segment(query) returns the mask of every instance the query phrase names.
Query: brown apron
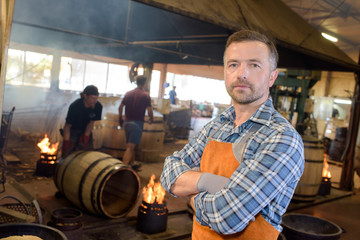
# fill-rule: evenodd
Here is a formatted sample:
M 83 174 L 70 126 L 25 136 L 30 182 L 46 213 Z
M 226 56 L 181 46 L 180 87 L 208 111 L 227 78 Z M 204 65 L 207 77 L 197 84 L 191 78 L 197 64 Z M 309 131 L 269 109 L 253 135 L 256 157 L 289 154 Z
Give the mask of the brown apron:
M 250 134 L 247 134 L 239 144 L 219 142 L 210 140 L 204 150 L 200 166 L 201 172 L 207 172 L 223 176 L 229 178 L 239 166 L 242 159 L 243 150 L 245 149 L 245 142 L 253 132 L 249 131 Z M 249 223 L 245 229 L 238 233 L 226 235 L 220 234 L 212 230 L 208 226 L 203 226 L 196 221 L 194 214 L 194 219 L 192 236 L 192 240 L 238 239 L 255 240 L 275 240 L 278 238 L 279 232 L 259 214 L 255 217 L 255 221 Z

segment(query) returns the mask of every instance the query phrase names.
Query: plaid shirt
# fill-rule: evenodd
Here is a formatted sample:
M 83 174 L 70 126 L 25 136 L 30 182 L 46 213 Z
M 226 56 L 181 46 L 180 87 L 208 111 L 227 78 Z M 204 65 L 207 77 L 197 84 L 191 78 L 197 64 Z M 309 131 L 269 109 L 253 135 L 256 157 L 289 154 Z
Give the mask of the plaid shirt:
M 162 186 L 173 195 L 170 191 L 172 185 L 180 175 L 190 170 L 199 169 L 201 158 L 207 139 L 217 128 L 221 129 L 212 136 L 218 141 L 234 143 L 239 142 L 255 122 L 262 125 L 258 131 L 250 137 L 243 155 L 243 161 L 222 190 L 215 193 L 201 192 L 195 197 L 196 219 L 200 224 L 207 226 L 218 233 L 229 234 L 240 232 L 248 225 L 249 221 L 254 221 L 256 215 L 260 212 L 265 219 L 280 232 L 282 231 L 281 222 L 281 217 L 285 212 L 289 204 L 304 168 L 304 152 L 302 139 L 290 123 L 274 109 L 271 98 L 269 98 L 256 112 L 250 119 L 241 125 L 234 128 L 235 111 L 233 107 L 228 108 L 219 116 L 205 125 L 203 129 L 180 151 L 176 151 L 173 155 L 166 158 L 161 178 Z

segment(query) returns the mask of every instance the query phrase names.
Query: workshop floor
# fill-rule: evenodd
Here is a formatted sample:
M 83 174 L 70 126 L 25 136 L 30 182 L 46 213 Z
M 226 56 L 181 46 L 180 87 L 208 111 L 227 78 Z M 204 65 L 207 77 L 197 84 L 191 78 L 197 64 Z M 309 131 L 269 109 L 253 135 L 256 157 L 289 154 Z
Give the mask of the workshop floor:
M 167 194 L 166 197 L 167 205 L 170 213 L 167 232 L 163 234 L 151 235 L 141 234 L 135 230 L 137 211 L 141 201 L 141 197 L 126 217 L 121 219 L 110 220 L 84 213 L 84 233 L 86 233 L 84 240 L 91 239 L 126 239 L 190 239 L 189 236 L 191 229 L 192 220 L 187 207 L 187 200 L 184 198 L 175 198 Z M 54 197 L 57 191 L 52 178 L 34 176 L 34 162 L 38 157 L 38 153 L 30 148 L 25 147 L 18 150 L 20 162 L 8 164 L 7 180 L 5 192 L 0 193 L 0 199 L 6 195 L 13 195 L 25 201 L 31 198 L 37 199 L 43 211 L 44 219 L 43 223 L 45 224 L 50 220 L 51 212 L 56 209 L 64 207 L 74 207 L 67 199 Z M 305 213 L 331 221 L 338 225 L 345 230 L 340 239 L 349 240 L 357 239 L 360 234 L 360 181 L 358 176 L 355 176 L 355 188 L 353 192 L 346 192 L 333 188 L 329 196 L 319 198 L 315 202 L 308 204 L 299 204 L 291 203 L 287 212 Z M 144 163 L 138 173 L 143 187 L 147 184 L 152 174 L 158 179 L 162 171 L 163 161 L 166 156 L 179 149 L 188 141 L 184 140 L 179 140 L 174 142 L 165 143 L 159 161 Z M 341 166 L 331 164 L 330 166 L 333 176 L 333 186 L 337 186 L 341 172 Z M 105 227 L 109 228 L 112 225 L 116 226 L 117 230 L 122 229 L 122 235 L 112 235 L 111 231 L 105 231 L 108 237 L 104 238 L 104 233 Z M 100 231 L 103 235 L 101 238 L 98 235 Z

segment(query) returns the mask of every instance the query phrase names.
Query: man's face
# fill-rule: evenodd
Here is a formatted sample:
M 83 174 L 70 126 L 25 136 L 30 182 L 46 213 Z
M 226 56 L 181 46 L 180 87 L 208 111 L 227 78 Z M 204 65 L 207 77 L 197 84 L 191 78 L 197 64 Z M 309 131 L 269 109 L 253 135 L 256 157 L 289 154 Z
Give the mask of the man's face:
M 97 95 L 90 95 L 84 94 L 84 103 L 86 108 L 95 108 L 95 104 L 97 103 L 98 97 Z
M 248 104 L 253 103 L 262 104 L 268 97 L 269 89 L 273 84 L 277 76 L 277 70 L 271 71 L 270 58 L 270 53 L 268 47 L 264 43 L 257 41 L 247 41 L 243 42 L 234 42 L 229 45 L 225 53 L 224 73 L 226 90 L 233 100 L 235 104 Z

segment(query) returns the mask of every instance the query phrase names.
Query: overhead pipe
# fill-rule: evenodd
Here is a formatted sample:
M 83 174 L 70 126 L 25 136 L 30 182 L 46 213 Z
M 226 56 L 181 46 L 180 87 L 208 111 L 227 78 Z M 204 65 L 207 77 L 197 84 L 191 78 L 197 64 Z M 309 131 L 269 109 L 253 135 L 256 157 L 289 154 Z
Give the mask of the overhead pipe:
M 221 42 L 224 40 L 222 39 L 211 39 L 213 40 L 205 39 L 197 40 L 199 39 L 195 40 L 164 40 L 146 41 L 140 41 L 128 42 L 128 44 L 135 45 L 163 45 L 184 44 L 203 43 L 212 43 Z

